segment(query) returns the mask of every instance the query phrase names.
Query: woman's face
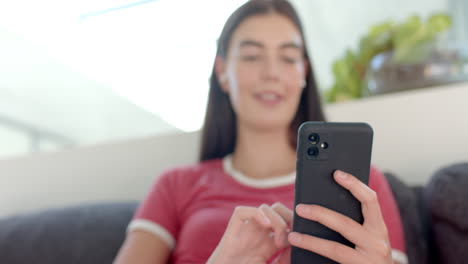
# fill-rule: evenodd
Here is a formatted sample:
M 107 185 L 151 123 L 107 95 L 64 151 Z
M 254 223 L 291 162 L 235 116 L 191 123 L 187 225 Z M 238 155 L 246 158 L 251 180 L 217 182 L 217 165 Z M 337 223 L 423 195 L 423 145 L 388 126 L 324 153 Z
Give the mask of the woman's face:
M 299 30 L 287 17 L 277 14 L 251 16 L 243 21 L 233 33 L 226 59 L 218 58 L 216 68 L 222 89 L 229 94 L 232 104 L 239 123 L 260 129 L 288 128 L 297 110 L 300 97 L 305 84 L 306 63 L 304 59 L 303 42 Z

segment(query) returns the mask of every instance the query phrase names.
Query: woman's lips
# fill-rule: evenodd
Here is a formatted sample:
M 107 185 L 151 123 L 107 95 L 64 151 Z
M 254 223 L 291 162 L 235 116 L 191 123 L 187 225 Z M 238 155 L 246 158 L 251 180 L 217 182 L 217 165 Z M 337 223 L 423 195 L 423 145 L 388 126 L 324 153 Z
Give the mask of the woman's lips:
M 257 93 L 255 94 L 255 98 L 264 105 L 269 106 L 275 106 L 279 104 L 283 99 L 283 96 L 279 94 L 280 93 L 265 91 L 267 92 L 263 92 Z

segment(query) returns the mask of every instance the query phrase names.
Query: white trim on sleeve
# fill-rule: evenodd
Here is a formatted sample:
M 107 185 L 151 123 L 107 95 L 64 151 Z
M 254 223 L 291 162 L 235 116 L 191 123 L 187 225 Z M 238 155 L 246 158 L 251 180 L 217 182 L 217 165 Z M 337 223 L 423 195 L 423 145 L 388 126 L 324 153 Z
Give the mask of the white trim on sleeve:
M 392 249 L 392 259 L 397 262 L 401 264 L 408 264 L 408 260 L 407 255 L 403 252 L 401 251 L 396 249 Z
M 127 233 L 134 230 L 140 230 L 145 231 L 157 236 L 159 238 L 167 245 L 168 245 L 171 251 L 175 248 L 175 240 L 173 236 L 163 227 L 160 225 L 148 220 L 138 219 L 136 219 L 131 221 L 127 228 Z

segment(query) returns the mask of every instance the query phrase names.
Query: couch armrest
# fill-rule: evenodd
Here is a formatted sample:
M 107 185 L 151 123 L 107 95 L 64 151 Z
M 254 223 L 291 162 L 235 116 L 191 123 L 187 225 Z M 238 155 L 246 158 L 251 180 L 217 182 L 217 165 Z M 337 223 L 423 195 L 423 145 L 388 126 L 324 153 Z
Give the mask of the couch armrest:
M 434 235 L 435 250 L 439 259 L 439 263 L 460 263 L 468 259 L 468 191 L 468 163 L 462 163 L 449 166 L 438 170 L 432 177 L 425 189 L 424 195 L 431 214 L 432 227 Z
M 91 204 L 19 215 L 0 220 L 0 263 L 18 264 L 23 263 L 67 263 L 72 264 L 85 263 L 89 264 L 96 263 L 111 263 L 125 238 L 125 230 L 137 206 L 137 202 L 121 202 L 119 203 Z

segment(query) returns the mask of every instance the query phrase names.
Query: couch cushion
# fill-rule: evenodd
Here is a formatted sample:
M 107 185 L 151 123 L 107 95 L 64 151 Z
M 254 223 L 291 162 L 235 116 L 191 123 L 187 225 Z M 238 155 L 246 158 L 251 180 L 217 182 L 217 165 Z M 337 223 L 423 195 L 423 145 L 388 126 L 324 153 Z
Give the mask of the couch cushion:
M 440 263 L 460 263 L 464 260 L 468 260 L 468 177 L 468 163 L 454 165 L 441 169 L 434 174 L 427 186 L 425 190 L 425 195 L 431 214 L 432 225 L 434 233 L 434 240 L 439 258 Z
M 18 264 L 29 263 L 65 263 L 69 264 L 80 263 L 111 263 L 122 243 L 125 235 L 125 230 L 137 206 L 137 202 L 126 202 L 124 203 L 115 203 L 84 205 L 15 216 L 0 220 L 0 263 Z

